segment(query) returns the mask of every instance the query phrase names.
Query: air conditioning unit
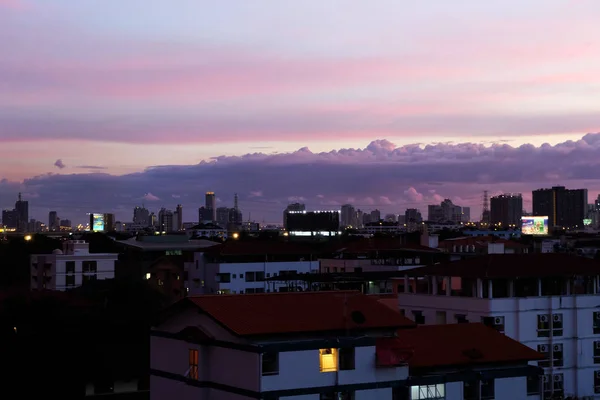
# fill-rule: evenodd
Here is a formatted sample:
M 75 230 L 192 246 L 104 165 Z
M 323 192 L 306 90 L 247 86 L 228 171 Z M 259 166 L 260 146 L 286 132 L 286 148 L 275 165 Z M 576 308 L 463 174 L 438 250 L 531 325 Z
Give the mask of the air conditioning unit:
M 599 349 L 600 351 L 600 341 L 598 341 L 594 343 L 594 345 L 595 349 Z
M 543 382 L 545 383 L 549 383 L 550 381 L 550 376 L 548 375 L 544 375 L 543 378 Z
M 553 321 L 556 322 L 561 322 L 562 320 L 562 315 L 560 314 L 554 314 L 553 317 Z
M 596 320 L 600 320 L 600 312 L 597 312 L 595 313 L 594 314 Z
M 600 371 L 597 371 L 595 372 L 596 378 L 600 378 Z
M 562 351 L 562 345 L 560 344 L 556 344 L 558 345 L 554 345 L 553 351 L 557 352 Z
M 548 345 L 540 345 L 539 348 L 539 352 L 544 353 L 548 352 Z
M 540 321 L 543 322 L 548 322 L 548 316 L 546 315 L 541 315 L 540 317 Z
M 562 382 L 563 380 L 563 376 L 561 375 L 554 375 L 554 382 Z
M 494 323 L 497 325 L 501 325 L 504 324 L 504 318 L 502 317 L 497 317 L 494 319 Z

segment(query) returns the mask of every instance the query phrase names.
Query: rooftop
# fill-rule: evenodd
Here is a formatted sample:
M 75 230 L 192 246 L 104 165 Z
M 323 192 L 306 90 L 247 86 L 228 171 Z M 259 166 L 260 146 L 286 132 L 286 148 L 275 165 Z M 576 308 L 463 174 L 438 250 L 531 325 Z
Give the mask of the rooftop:
M 302 255 L 317 254 L 317 251 L 306 246 L 300 244 L 281 241 L 263 240 L 230 240 L 226 242 L 213 247 L 207 251 L 207 254 L 224 256 L 239 255 Z
M 150 236 L 146 237 L 142 237 L 142 240 L 136 237 L 125 240 L 118 241 L 116 242 L 126 246 L 140 249 L 144 251 L 155 251 L 178 250 L 190 250 L 188 251 L 198 250 L 217 245 L 220 243 L 207 240 L 188 240 L 187 236 L 177 235 L 178 240 L 173 240 L 168 236 L 157 236 L 150 239 Z
M 405 243 L 402 238 L 370 238 L 368 239 L 362 239 L 349 242 L 340 245 L 336 250 L 337 252 L 352 253 L 364 253 L 378 251 L 412 251 L 438 253 L 440 250 L 414 243 Z
M 516 249 L 520 249 L 528 247 L 517 242 L 500 238 L 495 236 L 473 236 L 471 237 L 464 237 L 447 239 L 440 242 L 439 245 L 440 248 L 445 248 L 454 246 L 467 245 L 473 245 L 478 248 L 487 247 L 489 243 L 493 243 L 504 244 L 504 248 Z
M 598 275 L 600 271 L 600 261 L 568 254 L 556 253 L 536 253 L 532 254 L 493 254 L 470 258 L 458 261 L 436 264 L 406 271 L 409 276 L 450 276 L 476 279 L 503 278 L 532 278 L 555 277 L 570 277 L 578 275 L 589 276 Z
M 432 325 L 421 325 L 415 329 L 404 329 L 397 332 L 397 340 L 400 345 L 409 350 L 408 364 L 412 368 L 424 368 L 433 367 L 456 366 L 471 364 L 510 363 L 525 362 L 543 359 L 541 354 L 513 339 L 491 328 L 479 323 L 464 323 L 460 324 Z
M 333 292 L 305 292 L 232 295 L 210 295 L 191 297 L 184 300 L 190 302 L 238 336 L 266 335 L 296 333 L 312 333 L 351 330 L 380 329 L 394 329 L 414 326 L 413 322 L 371 298 L 358 292 L 350 291 L 335 291 Z

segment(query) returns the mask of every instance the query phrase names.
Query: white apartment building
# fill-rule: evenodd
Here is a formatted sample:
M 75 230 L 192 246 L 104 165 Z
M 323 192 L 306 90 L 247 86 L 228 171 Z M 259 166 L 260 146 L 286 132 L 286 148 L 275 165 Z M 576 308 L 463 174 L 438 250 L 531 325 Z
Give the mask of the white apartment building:
M 289 285 L 284 282 L 267 281 L 267 279 L 279 276 L 315 273 L 319 271 L 319 262 L 314 254 L 305 247 L 283 242 L 243 241 L 231 241 L 194 254 L 194 261 L 184 263 L 184 281 L 189 295 L 208 294 L 229 294 L 262 293 L 284 291 L 290 291 Z
M 118 254 L 100 253 L 89 253 L 89 244 L 82 240 L 68 240 L 63 245 L 63 250 L 57 249 L 51 254 L 32 255 L 30 260 L 31 270 L 31 290 L 58 290 L 62 291 L 80 286 L 88 280 L 105 279 L 113 279 L 115 274 L 115 263 L 118 258 Z
M 600 263 L 594 260 L 565 254 L 495 254 L 430 266 L 408 271 L 406 277 L 397 281 L 398 303 L 402 312 L 421 324 L 441 324 L 461 322 L 484 322 L 510 337 L 544 354 L 546 358 L 537 364 L 545 370 L 543 393 L 545 399 L 575 396 L 580 399 L 600 398 L 600 290 L 599 285 Z
M 151 332 L 150 400 L 292 399 L 305 400 L 341 400 L 494 399 L 499 400 L 540 399 L 540 394 L 528 391 L 528 376 L 536 376 L 539 385 L 539 369 L 527 365 L 528 361 L 540 359 L 540 354 L 480 324 L 465 324 L 465 329 L 416 328 L 413 323 L 374 299 L 356 292 L 329 292 L 276 293 L 247 295 L 222 295 L 189 297 L 166 310 L 164 318 Z M 436 340 L 440 334 L 449 336 L 447 342 Z

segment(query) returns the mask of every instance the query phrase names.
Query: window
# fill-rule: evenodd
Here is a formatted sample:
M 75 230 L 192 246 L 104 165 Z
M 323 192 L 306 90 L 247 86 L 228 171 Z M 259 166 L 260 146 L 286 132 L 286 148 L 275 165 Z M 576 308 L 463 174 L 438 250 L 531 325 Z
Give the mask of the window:
M 94 274 L 92 275 L 83 275 L 82 278 L 82 282 L 85 283 L 89 281 L 93 281 L 97 280 L 97 276 Z
M 593 312 L 593 333 L 596 334 L 600 334 L 600 312 Z
M 248 282 L 254 282 L 255 280 L 255 273 L 253 272 L 247 272 L 245 275 L 245 281 Z
M 538 366 L 542 368 L 549 367 L 550 365 L 550 346 L 546 344 L 542 344 L 544 345 L 538 345 L 537 347 L 537 351 L 542 354 L 544 355 L 544 360 L 538 361 Z
M 339 360 L 340 370 L 355 370 L 355 349 L 352 347 L 348 347 L 346 348 L 339 348 Z
M 259 271 L 255 272 L 255 280 L 258 281 L 264 281 L 265 277 L 265 273 L 262 271 Z
M 216 275 L 216 281 L 222 283 L 230 283 L 231 281 L 231 274 L 229 273 L 220 273 Z
M 483 400 L 490 399 L 494 399 L 495 395 L 495 388 L 494 379 L 489 379 L 487 380 L 482 380 L 481 383 L 481 394 L 480 399 Z
M 262 376 L 271 375 L 279 375 L 279 353 L 262 353 Z
M 555 374 L 551 377 L 553 377 L 553 386 L 554 396 L 561 398 L 564 396 L 563 375 L 564 374 Z
M 596 370 L 595 372 L 594 370 L 594 393 L 599 394 L 600 394 L 600 370 Z
M 548 314 L 537 315 L 537 336 L 540 337 L 549 337 L 550 335 L 550 318 Z
M 199 370 L 198 365 L 199 367 L 198 358 L 199 358 L 197 349 L 189 349 L 189 370 L 188 377 L 191 379 L 198 380 L 199 378 Z
M 75 284 L 75 276 L 73 275 L 67 275 L 66 274 L 65 279 L 66 286 L 74 286 Z
M 432 385 L 411 386 L 411 400 L 432 399 L 444 399 L 445 395 L 445 388 L 444 384 L 436 384 Z
M 505 331 L 505 318 L 502 316 L 498 316 L 494 317 L 482 317 L 482 323 L 487 326 L 491 327 L 502 333 L 506 332 Z
M 255 289 L 253 288 L 247 288 L 245 291 L 246 294 L 253 294 L 255 293 Z
M 527 379 L 527 395 L 539 395 L 540 393 L 540 380 L 539 376 L 528 376 Z
M 73 261 L 67 261 L 66 264 L 66 273 L 69 274 L 75 273 L 75 262 Z
M 422 311 L 420 311 L 412 310 L 413 318 L 416 324 L 425 324 L 425 318 Z
M 342 392 L 334 392 L 322 393 L 320 396 L 320 400 L 354 400 L 355 398 L 355 392 L 353 391 L 344 391 Z
M 394 387 L 392 390 L 392 400 L 411 400 L 410 397 L 410 392 L 409 387 Z
M 338 367 L 337 362 L 337 349 L 333 348 L 326 349 L 319 349 L 320 363 L 320 372 L 332 372 L 337 371 Z
M 594 364 L 600 364 L 600 341 L 594 341 L 593 346 L 593 360 Z
M 563 344 L 555 344 L 553 345 L 552 356 L 552 365 L 555 367 L 562 367 L 564 363 L 563 346 Z
M 562 313 L 560 314 L 553 314 L 552 317 L 552 335 L 555 336 L 563 336 L 563 315 Z
M 92 272 L 94 273 L 97 272 L 97 261 L 82 261 L 82 269 L 83 273 Z
M 464 314 L 455 314 L 455 318 L 457 323 L 467 323 L 469 322 L 466 315 Z

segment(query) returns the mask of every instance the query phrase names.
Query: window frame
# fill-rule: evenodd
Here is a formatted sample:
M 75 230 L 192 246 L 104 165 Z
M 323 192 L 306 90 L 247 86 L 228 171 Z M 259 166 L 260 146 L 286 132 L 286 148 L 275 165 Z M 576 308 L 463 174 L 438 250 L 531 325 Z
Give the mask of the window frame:
M 355 347 L 344 347 L 338 349 L 338 367 L 340 371 L 355 370 L 356 357 L 355 352 Z
M 188 378 L 194 380 L 199 380 L 199 353 L 198 349 L 196 349 L 190 348 L 188 354 L 189 360 L 188 358 L 189 366 Z
M 279 352 L 268 352 L 260 354 L 261 360 L 261 376 L 272 376 L 279 375 Z M 272 370 L 265 371 L 265 365 L 273 364 L 273 368 L 269 368 Z M 272 360 L 269 360 L 269 356 L 272 356 Z M 268 356 L 266 359 L 265 356 Z
M 338 372 L 339 368 L 338 352 L 336 348 L 327 348 L 323 349 L 319 349 L 319 370 L 321 373 Z M 329 355 L 333 359 L 334 365 L 330 367 L 324 365 L 324 357 Z

